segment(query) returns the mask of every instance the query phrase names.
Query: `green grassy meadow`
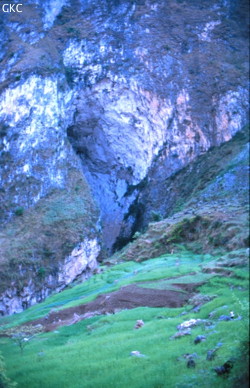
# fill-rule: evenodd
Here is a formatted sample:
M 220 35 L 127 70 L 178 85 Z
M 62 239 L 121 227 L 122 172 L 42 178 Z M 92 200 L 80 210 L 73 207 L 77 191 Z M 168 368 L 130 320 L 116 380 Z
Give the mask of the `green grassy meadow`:
M 1 350 L 5 360 L 8 378 L 18 383 L 19 388 L 53 388 L 132 387 L 136 388 L 167 387 L 185 388 L 190 387 L 235 387 L 246 370 L 246 354 L 245 345 L 248 333 L 248 272 L 246 267 L 239 268 L 231 267 L 231 275 L 227 277 L 217 273 L 206 273 L 206 268 L 217 268 L 218 261 L 223 258 L 210 255 L 198 255 L 184 250 L 178 254 L 166 255 L 139 263 L 125 262 L 109 267 L 104 267 L 103 272 L 94 276 L 84 283 L 74 286 L 19 314 L 1 319 L 1 330 L 44 316 L 52 309 L 63 309 L 93 300 L 97 295 L 113 291 L 131 283 L 136 283 L 145 286 L 142 282 L 149 282 L 146 286 L 158 288 L 168 288 L 172 277 L 178 277 L 181 282 L 188 283 L 205 282 L 199 287 L 198 294 L 212 298 L 202 306 L 199 312 L 192 311 L 193 305 L 189 304 L 181 308 L 155 308 L 141 307 L 130 310 L 125 310 L 109 315 L 101 315 L 86 319 L 70 326 L 61 327 L 54 331 L 40 334 L 31 339 L 22 354 L 16 344 L 10 338 L 0 337 Z M 204 319 L 210 322 L 208 326 L 203 324 L 191 329 L 191 334 L 175 339 L 171 338 L 177 331 L 177 326 L 188 319 Z M 213 368 L 223 365 L 226 361 L 233 359 L 234 367 L 228 376 L 217 376 Z M 195 368 L 187 368 L 186 353 L 194 354 Z M 230 322 L 217 320 L 223 314 L 228 315 L 232 310 L 236 318 Z M 208 350 L 214 349 L 219 344 L 214 360 L 206 360 Z M 194 340 L 197 335 L 206 335 L 206 341 L 194 345 Z M 133 327 L 138 319 L 144 320 L 144 326 L 137 330 Z M 130 353 L 136 350 L 142 353 L 142 357 L 131 356 Z

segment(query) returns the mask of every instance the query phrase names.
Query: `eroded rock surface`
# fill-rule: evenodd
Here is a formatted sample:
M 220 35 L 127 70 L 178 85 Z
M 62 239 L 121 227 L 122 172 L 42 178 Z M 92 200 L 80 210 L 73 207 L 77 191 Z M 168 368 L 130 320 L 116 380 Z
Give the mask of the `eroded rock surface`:
M 77 279 L 86 280 L 93 272 L 93 270 L 97 268 L 97 259 L 100 249 L 97 239 L 89 240 L 85 239 L 85 241 L 79 244 L 71 253 L 60 265 L 56 274 L 50 274 L 41 279 L 40 284 L 30 276 L 27 284 L 21 287 L 13 281 L 9 288 L 0 295 L 0 315 L 5 315 L 22 312 L 26 308 L 44 300 L 51 292 L 60 291 L 73 281 Z M 19 277 L 22 278 L 23 274 L 21 268 L 20 269 Z

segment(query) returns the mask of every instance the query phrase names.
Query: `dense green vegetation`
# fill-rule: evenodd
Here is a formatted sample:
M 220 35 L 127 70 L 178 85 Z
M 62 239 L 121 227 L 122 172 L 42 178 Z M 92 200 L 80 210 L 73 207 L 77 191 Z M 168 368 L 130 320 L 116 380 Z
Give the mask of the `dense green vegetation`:
M 246 267 L 230 267 L 230 257 L 226 256 L 197 255 L 184 250 L 177 254 L 170 254 L 140 263 L 127 262 L 104 268 L 103 273 L 97 274 L 86 282 L 75 286 L 57 295 L 52 296 L 43 303 L 35 306 L 20 314 L 2 319 L 2 330 L 45 315 L 52 309 L 60 309 L 93 300 L 98 294 L 112 291 L 130 283 L 137 283 L 144 287 L 168 288 L 174 276 L 176 283 L 205 283 L 198 289 L 198 294 L 186 306 L 179 308 L 156 308 L 140 307 L 135 309 L 121 311 L 115 314 L 91 317 L 69 326 L 59 327 L 52 332 L 47 332 L 34 337 L 26 347 L 22 356 L 15 343 L 9 338 L 1 337 L 0 340 L 7 366 L 8 375 L 13 381 L 17 381 L 19 387 L 87 387 L 174 387 L 178 388 L 193 387 L 234 387 L 246 371 L 242 358 L 246 361 L 246 342 L 248 330 L 248 272 Z M 173 340 L 173 336 L 177 331 L 177 326 L 190 319 L 202 319 L 208 321 L 209 325 L 204 323 L 191 329 L 191 334 Z M 233 360 L 233 367 L 228 376 L 217 376 L 214 368 L 221 366 L 228 360 Z M 187 368 L 187 353 L 194 355 L 195 368 Z M 207 361 L 207 352 L 219 346 L 213 361 Z M 207 303 L 203 304 L 198 313 L 192 310 L 199 300 L 207 299 Z M 221 315 L 229 315 L 233 310 L 235 318 L 230 321 L 219 321 Z M 138 330 L 134 329 L 135 322 L 140 319 L 144 320 L 144 326 Z M 198 344 L 193 343 L 197 335 L 204 335 L 206 340 Z M 145 356 L 137 357 L 129 354 L 136 350 Z M 226 272 L 221 273 L 217 272 L 218 267 Z M 224 275 L 230 268 L 230 275 Z M 149 284 L 141 283 L 149 280 Z
M 3 388 L 11 388 L 16 386 L 16 384 L 10 381 L 10 380 L 6 375 L 5 365 L 3 359 L 3 358 L 0 353 L 0 387 Z

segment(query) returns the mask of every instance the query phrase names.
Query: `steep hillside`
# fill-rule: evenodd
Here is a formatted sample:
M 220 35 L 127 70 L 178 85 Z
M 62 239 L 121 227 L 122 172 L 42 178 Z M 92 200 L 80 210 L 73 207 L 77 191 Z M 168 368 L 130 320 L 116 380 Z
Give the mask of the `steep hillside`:
M 207 151 L 228 141 L 248 123 L 248 2 L 244 0 L 238 2 L 217 0 L 189 1 L 172 0 L 168 1 L 66 0 L 27 0 L 19 12 L 5 12 L 7 6 L 0 5 L 1 42 L 0 65 L 0 199 L 1 285 L 0 310 L 2 314 L 17 312 L 41 300 L 54 290 L 59 290 L 75 279 L 88 277 L 97 265 L 97 260 L 103 260 L 130 240 L 134 233 L 145 228 L 151 220 L 152 211 L 157 213 L 156 218 L 169 216 L 202 182 L 203 178 L 196 168 L 195 159 L 203 155 L 200 172 L 205 170 Z M 210 169 L 210 179 L 221 169 L 218 152 L 217 161 Z M 194 183 L 192 189 L 182 178 L 184 173 L 188 181 L 191 175 Z M 223 183 L 215 182 L 210 192 Z M 230 176 L 225 184 L 227 192 Z M 187 172 L 178 174 L 185 167 Z
M 102 272 L 83 283 L 50 297 L 46 301 L 19 314 L 1 319 L 1 346 L 7 367 L 7 375 L 21 387 L 100 387 L 168 387 L 172 388 L 189 387 L 191 382 L 192 387 L 247 387 L 248 379 L 248 351 L 247 347 L 248 325 L 248 285 L 249 281 L 245 250 L 236 251 L 221 255 L 197 254 L 184 250 L 178 253 L 168 254 L 139 263 L 127 262 L 110 267 L 102 267 Z
M 136 233 L 133 241 L 100 265 L 95 275 L 83 283 L 79 281 L 65 290 L 48 297 L 46 301 L 30 308 L 22 313 L 0 318 L 0 343 L 5 360 L 7 376 L 21 388 L 82 387 L 123 388 L 127 387 L 140 388 L 162 387 L 170 388 L 207 387 L 232 388 L 248 386 L 249 355 L 248 350 L 249 316 L 249 286 L 248 209 L 247 182 L 248 158 L 246 133 L 242 132 L 234 137 L 230 142 L 201 156 L 187 168 L 182 169 L 173 179 L 172 189 L 180 193 L 176 200 L 177 212 L 173 209 L 170 216 L 159 221 L 151 222 L 144 232 Z M 160 218 L 160 213 L 154 212 L 151 217 Z
M 33 207 L 26 209 L 17 206 L 14 216 L 0 232 L 0 315 L 16 313 L 42 300 L 53 291 L 59 291 L 77 278 L 86 279 L 97 266 L 97 258 L 100 251 L 100 240 L 97 226 L 98 216 L 98 211 L 86 182 L 76 169 L 71 169 L 66 182 L 68 186 L 64 189 L 56 189 L 46 196 Z
M 158 224 L 149 226 L 149 230 L 159 229 L 158 238 L 162 240 L 162 233 L 166 238 L 172 229 L 171 224 L 176 224 L 177 220 L 181 222 L 179 228 L 179 234 L 174 242 L 182 242 L 189 243 L 189 237 L 192 244 L 197 251 L 212 251 L 218 246 L 223 245 L 228 250 L 243 246 L 248 246 L 248 219 L 249 167 L 249 130 L 247 126 L 243 131 L 239 132 L 232 140 L 218 147 L 211 149 L 206 153 L 200 156 L 193 162 L 170 177 L 166 179 L 166 171 L 160 157 L 155 163 L 148 175 L 148 179 L 134 203 L 130 208 L 124 219 L 134 219 L 134 233 L 139 230 L 143 231 L 148 224 L 153 221 L 158 221 L 169 216 L 173 216 Z M 116 243 L 120 246 L 132 239 L 130 234 L 126 235 L 126 224 L 123 233 Z M 154 242 L 157 238 L 157 233 L 153 232 Z M 169 244 L 168 249 L 172 249 L 173 245 Z M 166 250 L 166 240 L 163 249 Z M 140 233 L 136 233 L 137 238 Z M 140 238 L 137 243 L 140 244 Z

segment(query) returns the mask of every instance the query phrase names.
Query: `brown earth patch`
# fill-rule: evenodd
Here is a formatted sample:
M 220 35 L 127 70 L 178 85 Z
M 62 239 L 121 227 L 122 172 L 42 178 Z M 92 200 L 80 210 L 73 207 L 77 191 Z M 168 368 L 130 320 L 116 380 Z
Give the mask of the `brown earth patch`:
M 125 309 L 132 309 L 138 307 L 166 307 L 175 308 L 182 307 L 192 296 L 196 288 L 202 284 L 200 283 L 192 284 L 175 284 L 172 286 L 178 286 L 181 291 L 165 290 L 139 287 L 133 284 L 123 287 L 119 290 L 108 294 L 98 296 L 95 300 L 88 303 L 58 311 L 52 311 L 45 317 L 31 322 L 32 325 L 40 324 L 44 327 L 44 331 L 51 331 L 60 326 L 71 325 L 82 320 L 96 315 L 113 314 Z
M 172 285 L 179 288 L 184 291 L 188 293 L 193 293 L 197 288 L 198 287 L 199 287 L 205 283 L 202 282 L 200 283 L 191 283 L 187 284 L 183 283 L 173 283 Z
M 225 268 L 213 267 L 205 267 L 207 268 L 203 268 L 202 271 L 203 273 L 212 274 L 220 274 L 221 276 L 225 276 L 229 277 L 233 274 L 232 271 L 224 269 Z

